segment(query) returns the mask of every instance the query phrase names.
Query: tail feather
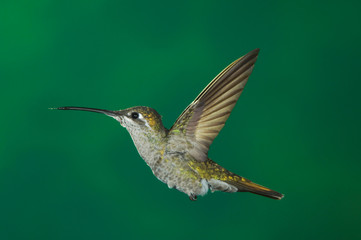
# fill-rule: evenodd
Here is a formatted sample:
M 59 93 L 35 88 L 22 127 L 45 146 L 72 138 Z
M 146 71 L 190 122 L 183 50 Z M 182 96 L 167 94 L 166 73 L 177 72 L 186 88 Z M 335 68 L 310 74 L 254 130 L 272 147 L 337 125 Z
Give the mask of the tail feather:
M 208 179 L 208 183 L 210 186 L 212 191 L 237 192 L 249 192 L 263 196 L 278 200 L 282 199 L 284 195 L 268 188 L 255 183 L 249 180 L 231 172 L 217 164 L 217 163 L 209 159 L 206 163 L 207 170 L 206 173 L 208 174 L 200 177 Z
M 284 195 L 280 193 L 260 185 L 253 182 L 245 178 L 244 178 L 237 175 L 230 178 L 233 180 L 226 180 L 225 182 L 234 186 L 238 189 L 238 192 L 250 192 L 259 195 L 279 200 L 283 198 L 285 196 Z

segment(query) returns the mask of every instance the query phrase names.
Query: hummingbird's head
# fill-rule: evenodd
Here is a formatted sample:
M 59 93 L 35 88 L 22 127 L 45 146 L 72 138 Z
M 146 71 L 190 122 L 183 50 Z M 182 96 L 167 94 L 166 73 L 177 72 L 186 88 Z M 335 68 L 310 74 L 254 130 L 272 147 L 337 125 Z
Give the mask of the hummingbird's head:
M 139 107 L 134 107 L 122 110 L 117 111 L 113 111 L 100 109 L 79 107 L 61 107 L 56 109 L 61 110 L 75 110 L 95 112 L 104 114 L 115 119 L 116 120 L 131 133 L 136 132 L 152 132 L 154 131 L 162 133 L 166 133 L 168 131 L 164 127 L 162 122 L 161 117 L 154 109 L 147 107 L 141 106 L 137 106 Z
M 133 130 L 144 131 L 160 131 L 164 129 L 163 123 L 162 122 L 161 117 L 154 109 L 147 107 L 141 106 L 137 106 L 123 110 L 115 111 L 118 115 L 117 117 L 113 117 L 124 127 L 129 131 L 135 131 Z

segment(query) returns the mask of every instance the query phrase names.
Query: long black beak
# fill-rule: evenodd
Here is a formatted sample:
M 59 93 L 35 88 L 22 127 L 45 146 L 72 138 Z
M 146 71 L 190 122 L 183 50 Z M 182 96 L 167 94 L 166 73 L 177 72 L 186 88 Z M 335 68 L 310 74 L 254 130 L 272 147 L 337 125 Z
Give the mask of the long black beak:
M 54 109 L 61 110 L 72 110 L 87 111 L 99 113 L 101 113 L 111 117 L 117 117 L 120 115 L 116 113 L 118 112 L 117 111 L 113 111 L 100 109 L 93 108 L 77 107 L 68 106 L 66 107 L 62 107 L 56 108 Z

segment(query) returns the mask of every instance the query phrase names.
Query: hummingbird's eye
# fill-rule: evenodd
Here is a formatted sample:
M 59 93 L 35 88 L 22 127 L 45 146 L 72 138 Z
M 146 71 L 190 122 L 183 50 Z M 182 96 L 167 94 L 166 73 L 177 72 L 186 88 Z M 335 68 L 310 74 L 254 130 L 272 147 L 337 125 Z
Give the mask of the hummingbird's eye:
M 139 114 L 137 112 L 133 112 L 132 114 L 131 112 L 131 116 L 133 119 L 137 119 L 139 116 Z

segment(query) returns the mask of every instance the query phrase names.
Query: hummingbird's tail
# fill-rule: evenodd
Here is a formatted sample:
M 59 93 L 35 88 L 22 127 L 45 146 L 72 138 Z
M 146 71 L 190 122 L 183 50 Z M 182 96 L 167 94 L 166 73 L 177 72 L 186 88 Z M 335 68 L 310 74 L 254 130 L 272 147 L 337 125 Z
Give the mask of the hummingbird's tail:
M 219 165 L 215 162 L 209 159 L 203 164 L 206 164 L 206 171 L 197 171 L 201 174 L 205 172 L 204 176 L 200 177 L 207 179 L 209 186 L 212 191 L 235 192 L 248 192 L 256 194 L 278 200 L 282 199 L 284 195 L 268 188 L 255 183 L 245 178 L 231 172 Z
M 238 189 L 238 192 L 249 192 L 263 196 L 278 200 L 282 199 L 284 195 L 280 193 L 260 185 L 240 176 L 234 174 L 234 175 L 229 178 L 225 182 L 234 186 Z

